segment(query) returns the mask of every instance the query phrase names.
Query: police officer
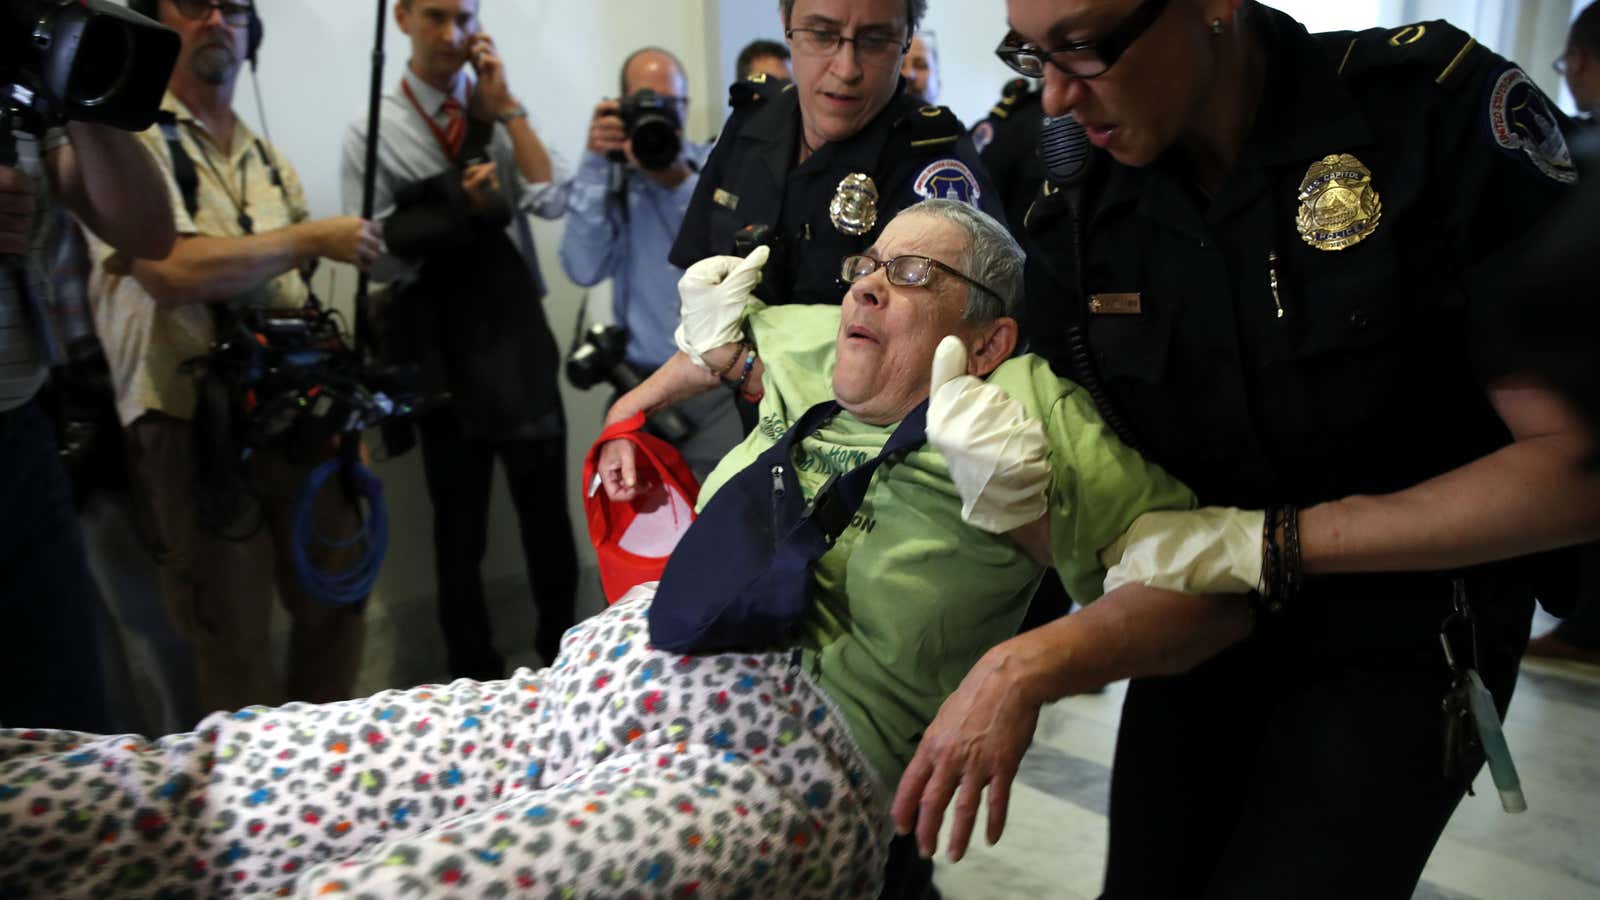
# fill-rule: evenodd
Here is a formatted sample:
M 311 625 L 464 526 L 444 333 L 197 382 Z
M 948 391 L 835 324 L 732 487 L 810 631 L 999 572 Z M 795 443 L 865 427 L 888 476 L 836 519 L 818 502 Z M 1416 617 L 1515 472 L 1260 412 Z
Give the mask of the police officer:
M 1105 678 L 1131 677 L 1113 767 L 1106 897 L 1408 897 L 1448 819 L 1481 762 L 1456 704 L 1474 666 L 1503 717 L 1530 625 L 1533 572 L 1517 557 L 1595 535 L 1600 484 L 1581 464 L 1594 438 L 1560 397 L 1525 376 L 1485 324 L 1521 301 L 1522 239 L 1578 179 L 1552 106 L 1522 71 L 1444 22 L 1312 36 L 1286 15 L 1248 0 L 1007 0 L 1012 28 L 1000 52 L 1022 74 L 1045 78 L 1044 111 L 1076 116 L 1096 149 L 1082 182 L 1048 183 L 1028 217 L 1032 344 L 1066 374 L 1098 369 L 1099 393 L 1145 453 L 1187 483 L 1206 505 L 1273 509 L 1226 547 L 1254 561 L 1259 599 L 1173 596 L 1156 615 L 1091 607 L 1003 645 L 978 664 L 929 728 L 900 788 L 895 817 L 931 851 L 944 809 L 957 785 L 955 852 L 969 836 L 978 788 L 990 784 L 990 839 L 1040 703 Z M 1248 601 L 1255 620 L 1226 624 Z M 1078 640 L 1098 622 L 1103 642 Z
M 931 197 L 963 199 L 998 217 L 1004 214 L 961 122 L 945 107 L 925 106 L 908 97 L 900 74 L 902 58 L 926 9 L 926 0 L 780 0 L 780 11 L 793 57 L 795 82 L 783 85 L 759 75 L 733 86 L 729 97 L 734 111 L 706 165 L 670 257 L 673 264 L 686 268 L 707 256 L 726 254 L 743 255 L 762 243 L 773 249 L 757 294 L 768 303 L 839 303 L 843 295 L 838 278 L 842 258 L 870 247 L 878 232 L 901 208 Z
M 1039 154 L 1042 120 L 1042 92 L 1038 82 L 1023 77 L 1006 82 L 1001 96 L 986 118 L 973 128 L 971 137 L 982 162 L 994 183 L 1013 233 L 1022 241 L 1022 223 L 1045 178 L 1045 170 Z

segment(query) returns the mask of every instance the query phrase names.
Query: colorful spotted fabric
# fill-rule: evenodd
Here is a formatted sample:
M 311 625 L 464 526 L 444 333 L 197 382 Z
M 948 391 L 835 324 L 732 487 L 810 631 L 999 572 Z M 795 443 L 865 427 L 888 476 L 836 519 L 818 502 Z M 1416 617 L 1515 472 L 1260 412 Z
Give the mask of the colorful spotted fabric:
M 429 686 L 327 705 L 294 704 L 211 715 L 194 732 L 156 740 L 0 729 L 0 898 L 293 896 L 335 898 L 870 897 L 879 890 L 889 833 L 888 797 L 825 696 L 800 672 L 794 652 L 676 658 L 646 646 L 651 584 L 567 633 L 555 666 L 494 682 Z

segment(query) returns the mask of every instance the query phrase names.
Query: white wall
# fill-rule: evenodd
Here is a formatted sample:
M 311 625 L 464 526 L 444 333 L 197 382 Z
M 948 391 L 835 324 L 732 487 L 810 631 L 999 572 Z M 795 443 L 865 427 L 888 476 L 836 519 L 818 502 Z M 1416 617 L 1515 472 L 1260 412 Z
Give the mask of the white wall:
M 726 111 L 726 87 L 736 79 L 738 54 L 750 42 L 757 39 L 784 41 L 777 0 L 710 0 L 710 5 L 716 8 L 715 22 L 717 27 L 716 54 L 713 71 L 718 73 L 718 83 L 707 97 L 718 107 L 718 122 Z
M 548 145 L 575 166 L 582 149 L 593 104 L 616 91 L 616 73 L 625 54 L 649 43 L 668 47 L 683 58 L 692 85 L 708 85 L 709 42 L 705 0 L 483 0 L 484 24 L 506 57 L 510 81 Z M 332 215 L 339 210 L 339 151 L 347 124 L 365 114 L 378 3 L 365 0 L 257 0 L 267 28 L 259 75 L 272 137 L 301 174 L 314 216 Z M 392 544 L 378 591 L 385 602 L 404 602 L 434 594 L 430 513 L 417 452 L 377 468 L 385 481 L 392 519 Z M 605 392 L 576 393 L 564 386 L 569 428 L 570 507 L 582 559 L 592 559 L 578 500 L 582 456 L 599 429 Z M 552 327 L 563 349 L 570 336 L 581 292 L 563 276 L 557 256 L 561 224 L 536 221 L 535 236 L 550 294 L 545 303 Z M 503 484 L 498 480 L 492 508 L 490 550 L 483 570 L 486 580 L 519 577 L 523 568 L 515 521 Z M 320 294 L 346 302 L 355 290 L 355 272 L 350 267 L 325 265 L 316 282 Z M 394 25 L 390 10 L 385 87 L 395 82 L 408 56 L 408 42 Z M 712 134 L 721 118 L 715 104 L 701 102 L 692 107 L 690 127 L 693 134 Z M 241 82 L 234 106 L 254 126 L 258 118 L 247 75 Z

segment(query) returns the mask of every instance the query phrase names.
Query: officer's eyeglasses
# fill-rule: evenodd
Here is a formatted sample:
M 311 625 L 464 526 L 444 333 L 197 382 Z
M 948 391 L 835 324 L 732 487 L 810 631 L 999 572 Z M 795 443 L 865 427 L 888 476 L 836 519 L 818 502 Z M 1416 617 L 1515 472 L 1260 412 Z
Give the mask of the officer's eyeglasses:
M 1565 54 L 1553 61 L 1552 68 L 1558 75 L 1565 77 L 1568 69 L 1567 56 Z
M 908 287 L 921 287 L 927 285 L 935 268 L 954 276 L 971 286 L 992 296 L 1003 303 L 1003 299 L 997 292 L 949 265 L 927 257 L 914 255 L 904 255 L 881 261 L 867 255 L 850 255 L 843 260 L 840 277 L 846 283 L 853 284 L 867 277 L 882 268 L 891 284 Z
M 181 15 L 188 19 L 197 21 L 207 18 L 213 9 L 220 10 L 223 21 L 230 26 L 243 26 L 249 24 L 252 8 L 251 3 L 234 0 L 173 0 L 175 6 Z
M 853 38 L 846 37 L 839 32 L 831 29 L 793 28 L 785 30 L 785 35 L 790 41 L 796 53 L 811 56 L 832 56 L 846 43 L 853 44 L 857 55 L 861 59 L 874 62 L 885 61 L 910 48 L 910 39 L 888 34 L 871 33 L 859 34 Z
M 1080 80 L 1094 79 L 1108 71 L 1120 58 L 1155 22 L 1169 4 L 1169 0 L 1145 0 L 1132 13 L 1095 40 L 1070 42 L 1052 50 L 1046 50 L 1023 41 L 1014 31 L 1008 34 L 996 49 L 996 55 L 1013 70 L 1029 78 L 1043 78 L 1047 64 L 1052 64 L 1068 78 Z

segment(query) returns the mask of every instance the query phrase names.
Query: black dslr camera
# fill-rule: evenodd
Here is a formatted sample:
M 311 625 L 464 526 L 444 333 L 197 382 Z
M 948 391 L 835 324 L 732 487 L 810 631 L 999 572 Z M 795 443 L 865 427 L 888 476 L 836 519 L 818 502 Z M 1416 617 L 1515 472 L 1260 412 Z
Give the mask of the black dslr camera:
M 669 168 L 682 152 L 682 123 L 680 119 L 676 100 L 659 94 L 645 87 L 622 100 L 619 115 L 623 121 L 625 133 L 632 143 L 633 154 L 642 168 L 652 171 L 660 171 Z M 613 151 L 609 158 L 614 162 L 627 162 L 621 151 Z
M 0 0 L 0 115 L 20 114 L 32 119 L 30 130 L 67 120 L 104 124 L 131 131 L 143 131 L 153 123 L 182 43 L 176 33 L 108 0 Z
M 628 334 L 624 327 L 596 322 L 580 335 L 566 358 L 566 373 L 569 380 L 578 390 L 588 390 L 602 383 L 608 384 L 620 395 L 638 386 L 642 380 L 626 362 L 625 353 Z M 670 443 L 677 444 L 692 436 L 696 427 L 682 414 L 667 408 L 650 415 L 648 421 L 652 431 Z

